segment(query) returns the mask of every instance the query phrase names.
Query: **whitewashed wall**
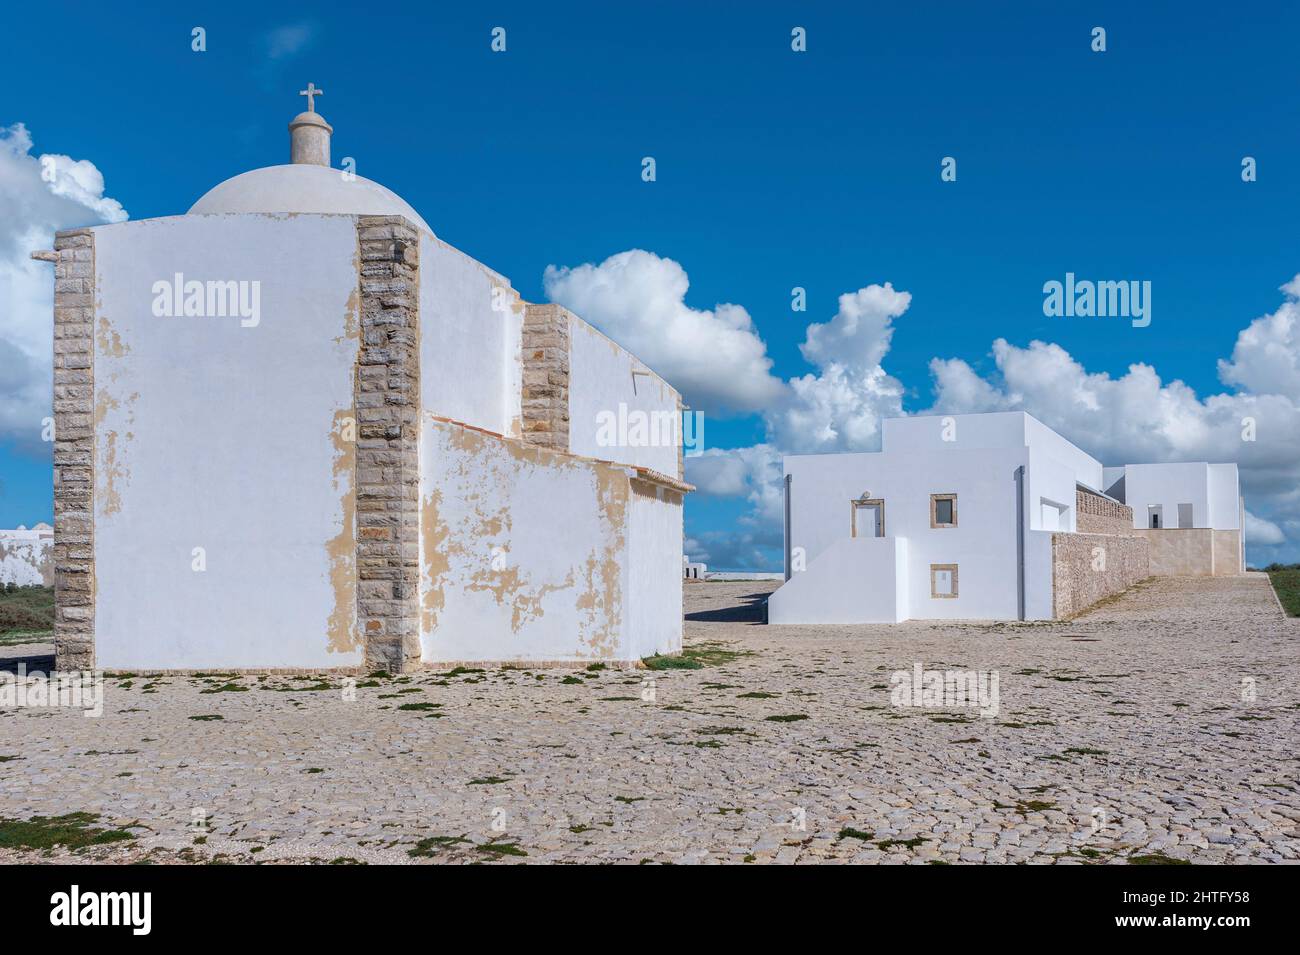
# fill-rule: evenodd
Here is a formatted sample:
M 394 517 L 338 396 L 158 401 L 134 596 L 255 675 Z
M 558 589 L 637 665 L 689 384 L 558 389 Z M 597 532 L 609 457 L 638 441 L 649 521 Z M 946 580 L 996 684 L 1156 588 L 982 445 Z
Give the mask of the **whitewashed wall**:
M 1072 473 L 1073 479 L 1095 490 L 1101 490 L 1104 483 L 1104 468 L 1100 462 L 1030 415 L 1024 416 L 1026 445 L 1035 451 L 1054 460 Z M 1075 490 L 1071 488 L 1067 500 L 1073 507 Z
M 53 586 L 54 580 L 52 533 L 29 529 L 15 530 L 0 530 L 0 585 L 12 582 L 20 586 L 38 585 Z
M 1193 527 L 1210 527 L 1209 495 L 1210 477 L 1208 465 L 1204 463 L 1162 463 L 1153 464 L 1127 465 L 1125 473 L 1125 502 L 1133 511 L 1134 527 L 1148 528 L 1148 506 L 1160 504 L 1163 508 L 1163 528 L 1178 528 L 1178 503 L 1192 503 Z
M 1027 448 L 959 450 L 950 447 L 941 450 L 785 457 L 785 472 L 791 475 L 791 544 L 804 550 L 808 574 L 813 574 L 818 555 L 850 533 L 851 501 L 865 495 L 885 499 L 885 536 L 907 539 L 908 612 L 915 618 L 1008 619 L 1018 616 L 1018 589 L 1016 573 L 1016 508 L 1015 469 L 1029 460 Z M 958 527 L 929 528 L 929 495 L 937 493 L 958 494 Z M 958 598 L 931 598 L 929 568 L 931 564 L 958 563 Z
M 1037 446 L 1027 448 L 1029 464 L 1025 489 L 1027 529 L 1074 532 L 1077 528 L 1076 497 L 1078 476 L 1076 471 Z M 1058 511 L 1053 519 L 1046 517 L 1052 506 Z
M 1050 620 L 1054 618 L 1054 593 L 1052 532 L 1032 530 L 1026 532 L 1025 550 L 1025 620 Z
M 421 402 L 424 411 L 505 435 L 519 434 L 520 409 L 520 351 L 522 307 L 506 279 L 475 260 L 430 235 L 422 234 L 420 244 Z
M 1025 416 L 1021 411 L 966 415 L 923 415 L 882 419 L 882 450 L 894 453 L 951 449 L 973 450 L 1021 447 L 1026 445 Z
M 358 349 L 356 232 L 350 216 L 240 214 L 169 217 L 104 226 L 95 230 L 99 296 L 96 311 L 96 648 L 99 665 L 109 668 L 329 667 L 360 664 L 363 651 L 355 623 L 352 449 L 340 439 L 340 419 L 352 415 L 354 367 Z M 244 329 L 238 318 L 154 317 L 152 284 L 176 273 L 195 280 L 260 281 L 260 325 Z M 197 547 L 205 550 L 206 572 L 191 569 Z
M 628 545 L 629 551 L 628 575 L 629 605 L 626 636 L 628 659 L 634 659 L 657 653 L 679 652 L 682 644 L 683 620 L 683 590 L 682 557 L 683 523 L 682 494 L 641 481 L 633 481 L 630 501 Z
M 1241 529 L 1242 525 L 1241 511 L 1243 506 L 1240 494 L 1237 464 L 1228 464 L 1208 464 L 1209 489 L 1208 494 L 1209 526 L 1221 530 Z
M 680 648 L 680 519 L 649 505 L 635 508 L 627 470 L 439 421 L 427 413 L 421 434 L 420 593 L 422 659 L 426 662 L 627 660 Z M 643 579 L 632 583 L 630 550 L 637 555 Z M 667 570 L 671 570 L 677 600 L 668 598 Z M 647 572 L 661 560 L 666 569 L 662 579 Z
M 815 559 L 805 572 L 797 574 L 768 598 L 768 620 L 769 624 L 819 624 L 896 623 L 909 619 L 910 613 L 908 539 L 897 537 L 873 538 L 850 538 L 846 536 L 835 541 Z
M 633 375 L 633 371 L 646 372 L 651 371 L 630 353 L 576 316 L 570 319 L 570 377 L 569 381 L 570 449 L 573 453 L 645 467 L 673 477 L 677 477 L 680 434 L 677 392 L 655 373 Z M 656 414 L 671 425 L 671 437 L 664 433 L 646 434 L 654 443 L 643 443 L 632 426 L 635 416 L 644 421 L 654 421 Z M 612 429 L 614 443 L 609 443 L 609 433 L 602 435 L 599 426 L 602 415 L 612 415 L 614 421 L 626 421 L 629 427 Z

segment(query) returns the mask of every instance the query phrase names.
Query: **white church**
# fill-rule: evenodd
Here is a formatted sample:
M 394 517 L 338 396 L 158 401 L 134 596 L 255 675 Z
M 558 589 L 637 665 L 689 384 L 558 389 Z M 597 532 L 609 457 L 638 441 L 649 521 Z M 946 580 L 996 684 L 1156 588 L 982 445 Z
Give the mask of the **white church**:
M 386 187 L 329 165 L 332 128 L 315 109 L 316 87 L 308 86 L 307 109 L 290 123 L 291 162 L 238 174 L 208 191 L 184 214 L 60 232 L 53 250 L 33 254 L 54 264 L 56 666 L 146 670 L 375 668 L 391 671 L 462 662 L 625 662 L 682 647 L 683 476 L 680 439 L 611 447 L 597 423 L 602 413 L 681 417 L 680 395 L 632 354 L 559 305 L 525 303 L 504 277 L 441 240 L 417 211 Z
M 911 619 L 1044 620 L 1065 618 L 1150 576 L 1212 576 L 1244 573 L 1244 511 L 1236 464 L 1199 462 L 1106 466 L 1030 415 L 1018 412 L 883 419 L 881 452 L 799 455 L 784 458 L 786 581 L 768 600 L 768 623 L 896 623 Z

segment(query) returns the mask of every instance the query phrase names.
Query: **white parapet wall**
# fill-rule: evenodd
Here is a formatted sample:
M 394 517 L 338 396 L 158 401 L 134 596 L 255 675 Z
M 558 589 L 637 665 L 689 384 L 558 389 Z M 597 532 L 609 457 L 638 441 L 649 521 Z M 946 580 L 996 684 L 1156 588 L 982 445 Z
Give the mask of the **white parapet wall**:
M 570 346 L 568 392 L 570 447 L 572 453 L 644 467 L 669 475 L 677 475 L 679 467 L 680 421 L 678 393 L 639 359 L 580 318 L 568 313 Z
M 896 537 L 862 538 L 844 538 L 835 541 L 813 560 L 806 572 L 797 573 L 768 598 L 768 624 L 819 624 L 898 623 L 909 618 L 909 593 L 907 569 L 908 540 Z
M 421 405 L 443 416 L 501 434 L 517 436 L 520 428 L 519 357 L 523 306 L 505 278 L 446 243 L 427 234 L 420 235 L 420 301 Z
M 420 538 L 420 626 L 422 661 L 431 664 L 489 661 L 552 662 L 629 662 L 651 654 L 679 652 L 682 634 L 681 493 L 638 479 L 632 468 L 587 459 L 479 430 L 425 413 L 421 437 Z

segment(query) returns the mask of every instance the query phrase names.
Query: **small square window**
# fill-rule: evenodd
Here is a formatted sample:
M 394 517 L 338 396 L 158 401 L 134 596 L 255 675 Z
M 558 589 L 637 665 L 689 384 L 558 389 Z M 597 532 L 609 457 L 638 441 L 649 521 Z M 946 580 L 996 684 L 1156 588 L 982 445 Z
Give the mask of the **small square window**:
M 958 564 L 930 564 L 931 584 L 931 598 L 956 598 L 958 594 Z
M 949 528 L 957 526 L 957 495 L 949 492 L 944 494 L 931 494 L 930 499 L 930 528 Z

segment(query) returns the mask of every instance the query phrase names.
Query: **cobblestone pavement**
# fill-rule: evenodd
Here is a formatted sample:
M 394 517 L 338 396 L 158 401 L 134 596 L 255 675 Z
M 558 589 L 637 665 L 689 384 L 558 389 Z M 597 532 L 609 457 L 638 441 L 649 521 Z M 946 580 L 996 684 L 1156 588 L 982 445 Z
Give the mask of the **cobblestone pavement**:
M 1150 855 L 1208 863 L 1300 859 L 1300 795 L 1295 747 L 1300 710 L 1300 622 L 1283 619 L 1264 577 L 1153 580 L 1072 622 L 1046 624 L 906 624 L 898 626 L 771 627 L 758 623 L 769 582 L 688 584 L 687 648 L 709 665 L 694 670 L 502 670 L 418 673 L 407 679 L 361 679 L 349 702 L 339 676 L 109 678 L 102 719 L 63 709 L 0 709 L 0 816 L 11 820 L 86 811 L 137 839 L 83 850 L 77 859 L 199 861 L 218 855 L 239 860 L 674 862 L 1106 862 Z M 965 708 L 894 707 L 890 677 L 922 668 L 996 671 L 1000 698 L 996 718 Z M 3 849 L 0 861 L 59 861 L 68 853 Z M 195 838 L 195 812 L 207 820 L 207 836 Z

